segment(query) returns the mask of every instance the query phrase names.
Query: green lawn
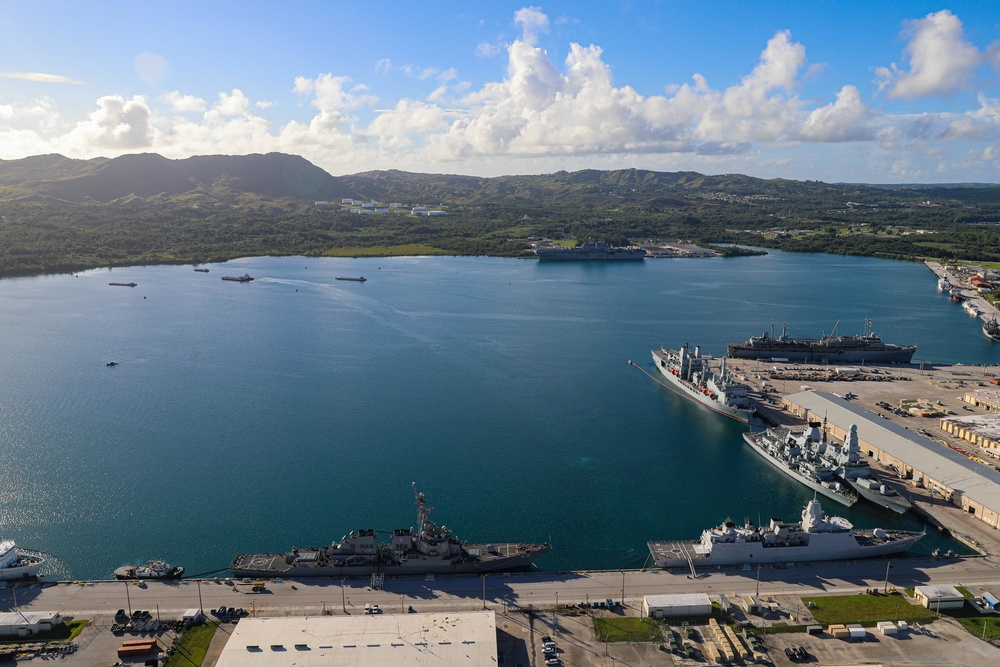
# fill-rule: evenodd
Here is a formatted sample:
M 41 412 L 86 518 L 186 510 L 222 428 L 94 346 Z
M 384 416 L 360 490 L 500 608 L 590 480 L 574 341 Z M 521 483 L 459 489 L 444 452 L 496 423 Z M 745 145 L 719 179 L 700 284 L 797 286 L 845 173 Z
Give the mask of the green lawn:
M 625 617 L 614 617 L 610 618 L 594 618 L 595 635 L 598 641 L 621 642 L 629 641 L 634 642 L 646 642 L 661 641 L 662 637 L 659 626 L 655 621 L 647 618 Z
M 903 595 L 884 595 L 859 594 L 844 596 L 802 597 L 803 603 L 811 607 L 811 612 L 820 625 L 858 623 L 864 625 L 874 625 L 877 621 L 888 620 L 892 621 L 905 620 L 910 623 L 931 621 L 938 617 L 934 611 L 912 604 Z
M 209 622 L 202 625 L 195 625 L 182 635 L 175 651 L 167 661 L 164 667 L 201 667 L 215 632 L 218 626 L 218 622 Z

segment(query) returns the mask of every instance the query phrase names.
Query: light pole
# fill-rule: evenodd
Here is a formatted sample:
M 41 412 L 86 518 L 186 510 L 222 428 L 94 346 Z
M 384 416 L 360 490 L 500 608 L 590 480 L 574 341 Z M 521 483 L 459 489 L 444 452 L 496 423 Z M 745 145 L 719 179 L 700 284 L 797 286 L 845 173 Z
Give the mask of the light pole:
M 558 591 L 556 591 L 555 594 L 555 606 L 558 611 L 559 606 L 558 597 Z
M 625 578 L 626 574 L 624 570 L 621 571 L 622 577 L 621 602 L 622 606 L 624 607 L 625 593 Z
M 201 580 L 197 581 L 199 601 L 199 613 L 203 615 L 203 607 L 201 587 Z
M 325 601 L 321 601 L 322 607 L 322 615 L 325 616 L 326 614 L 326 612 Z
M 888 592 L 888 586 L 889 570 L 891 563 L 891 561 L 887 561 L 885 580 L 885 584 L 884 591 L 886 595 Z
M 486 583 L 487 575 L 483 573 L 482 577 L 483 583 L 483 588 L 482 599 L 483 609 L 486 609 Z
M 126 591 L 127 605 L 130 618 L 131 617 L 132 611 L 130 600 L 129 587 L 129 583 L 127 580 L 125 583 Z
M 342 603 L 343 613 L 345 614 L 347 613 L 346 608 L 346 599 L 344 587 L 344 579 L 341 577 L 340 581 L 342 596 Z

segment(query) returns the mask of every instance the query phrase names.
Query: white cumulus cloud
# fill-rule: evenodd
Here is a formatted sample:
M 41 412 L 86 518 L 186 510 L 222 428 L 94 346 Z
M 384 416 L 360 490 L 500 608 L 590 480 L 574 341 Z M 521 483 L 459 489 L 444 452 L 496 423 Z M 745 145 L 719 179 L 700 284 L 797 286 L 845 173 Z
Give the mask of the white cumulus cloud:
M 880 90 L 884 89 L 890 97 L 910 99 L 930 95 L 950 95 L 966 87 L 974 70 L 983 60 L 983 54 L 964 38 L 962 21 L 948 10 L 941 10 L 909 23 L 906 31 L 911 37 L 904 50 L 909 60 L 909 69 L 902 69 L 894 63 L 887 67 L 876 68 L 876 75 Z

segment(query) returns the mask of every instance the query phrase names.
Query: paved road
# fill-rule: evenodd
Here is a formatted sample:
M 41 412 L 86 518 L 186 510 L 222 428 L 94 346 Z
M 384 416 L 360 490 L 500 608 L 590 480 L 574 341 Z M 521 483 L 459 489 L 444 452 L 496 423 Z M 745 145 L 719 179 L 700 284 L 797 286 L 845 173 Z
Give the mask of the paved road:
M 506 606 L 546 608 L 580 602 L 623 598 L 633 610 L 640 605 L 642 595 L 699 592 L 711 594 L 759 592 L 763 595 L 850 594 L 871 587 L 884 588 L 888 569 L 888 585 L 903 589 L 923 584 L 962 584 L 974 592 L 1000 589 L 1000 558 L 974 558 L 941 562 L 919 559 L 876 560 L 761 568 L 759 583 L 756 570 L 742 571 L 738 567 L 707 571 L 694 580 L 685 572 L 647 571 L 513 574 L 482 577 L 439 577 L 431 582 L 420 578 L 387 579 L 383 590 L 371 591 L 366 580 L 332 580 L 326 579 L 268 582 L 266 592 L 252 593 L 249 586 L 233 587 L 220 580 L 153 582 L 143 586 L 121 582 L 102 582 L 17 585 L 0 591 L 0 609 L 34 610 L 57 611 L 82 618 L 112 614 L 118 609 L 158 611 L 164 620 L 178 618 L 183 611 L 193 608 L 208 610 L 222 606 L 243 607 L 252 613 L 274 616 L 331 613 L 362 613 L 365 603 L 376 603 L 386 612 L 402 611 L 412 605 L 417 611 L 482 608 L 484 603 L 499 610 Z

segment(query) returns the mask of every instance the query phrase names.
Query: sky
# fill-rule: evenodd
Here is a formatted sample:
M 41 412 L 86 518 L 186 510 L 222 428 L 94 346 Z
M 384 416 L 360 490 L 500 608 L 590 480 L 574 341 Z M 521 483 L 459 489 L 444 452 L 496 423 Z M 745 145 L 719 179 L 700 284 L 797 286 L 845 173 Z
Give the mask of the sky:
M 78 159 L 152 152 L 174 159 L 195 155 L 282 152 L 300 155 L 335 175 L 385 169 L 486 176 L 629 168 L 840 182 L 899 183 L 1000 182 L 1000 8 L 993 1 L 799 0 L 577 0 L 534 3 L 465 0 L 346 2 L 340 0 L 232 1 L 0 0 L 0 160 L 55 153 Z

